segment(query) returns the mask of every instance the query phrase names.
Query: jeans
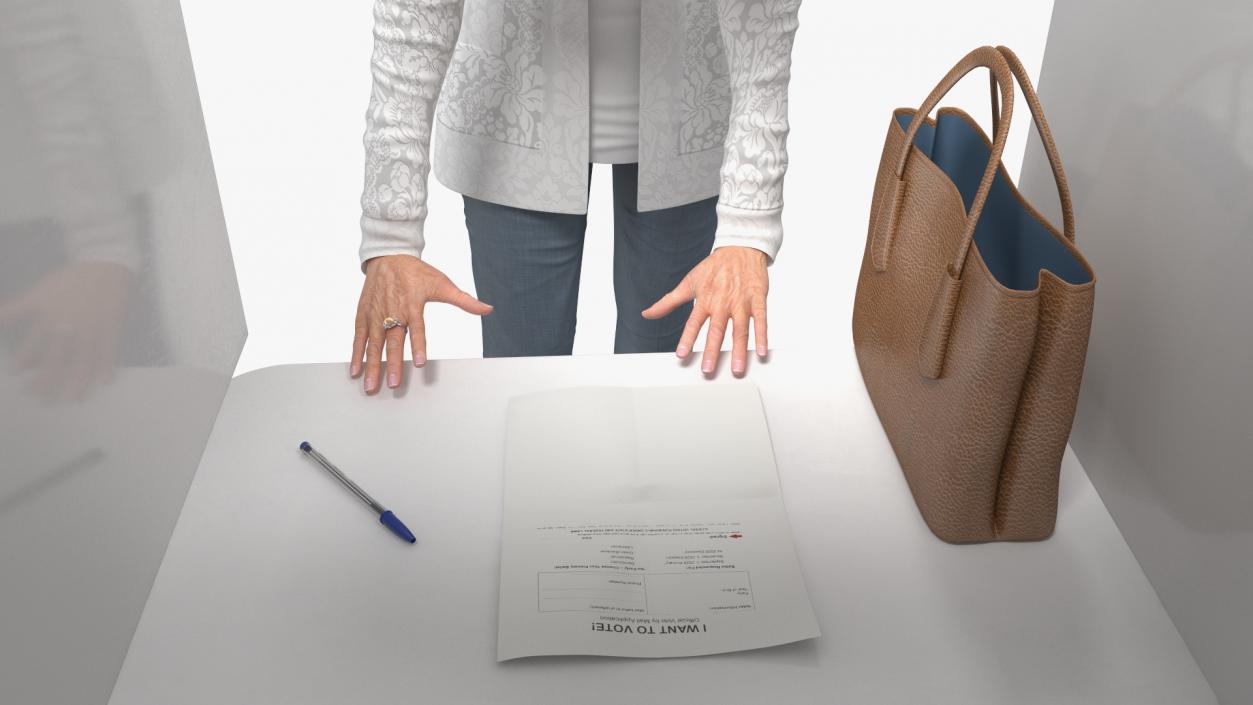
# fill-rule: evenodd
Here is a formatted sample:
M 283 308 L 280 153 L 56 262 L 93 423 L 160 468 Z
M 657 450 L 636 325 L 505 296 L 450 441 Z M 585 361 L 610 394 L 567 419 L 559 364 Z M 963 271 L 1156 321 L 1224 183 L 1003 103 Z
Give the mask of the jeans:
M 494 306 L 493 312 L 482 319 L 483 353 L 485 357 L 570 355 L 575 335 L 577 300 L 587 216 L 535 211 L 492 203 L 466 196 L 464 210 L 472 253 L 472 267 L 478 298 Z M 615 353 L 632 353 L 674 351 L 692 307 L 690 302 L 657 321 L 644 319 L 640 313 L 676 286 L 711 251 L 716 227 L 716 196 L 677 207 L 641 213 L 636 210 L 637 164 L 617 164 L 613 166 L 614 240 L 613 284 L 617 309 Z

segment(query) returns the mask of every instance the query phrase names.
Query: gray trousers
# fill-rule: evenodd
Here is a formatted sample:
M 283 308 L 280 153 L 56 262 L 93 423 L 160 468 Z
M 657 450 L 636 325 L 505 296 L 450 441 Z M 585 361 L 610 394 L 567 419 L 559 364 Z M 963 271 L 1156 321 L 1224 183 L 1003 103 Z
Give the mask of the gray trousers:
M 565 355 L 572 353 L 583 247 L 587 216 L 527 210 L 464 197 L 464 210 L 472 253 L 472 267 L 478 299 L 495 306 L 493 312 L 482 319 L 483 351 L 485 357 Z M 615 353 L 674 351 L 691 310 L 690 303 L 659 320 L 645 320 L 640 313 L 673 288 L 711 251 L 717 225 L 715 197 L 668 209 L 640 213 L 636 209 L 637 164 L 613 164 L 614 237 L 614 290 L 617 308 Z

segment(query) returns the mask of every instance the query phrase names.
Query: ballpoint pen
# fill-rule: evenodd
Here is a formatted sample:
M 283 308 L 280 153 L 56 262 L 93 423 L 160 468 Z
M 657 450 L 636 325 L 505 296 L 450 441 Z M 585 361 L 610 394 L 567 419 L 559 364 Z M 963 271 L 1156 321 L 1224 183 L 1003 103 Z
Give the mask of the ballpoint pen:
M 380 522 L 395 534 L 411 544 L 416 543 L 416 538 L 412 533 L 394 513 L 386 509 L 369 495 L 358 485 L 350 479 L 324 456 L 312 447 L 309 442 L 305 441 L 299 445 L 301 451 L 320 465 L 378 514 Z

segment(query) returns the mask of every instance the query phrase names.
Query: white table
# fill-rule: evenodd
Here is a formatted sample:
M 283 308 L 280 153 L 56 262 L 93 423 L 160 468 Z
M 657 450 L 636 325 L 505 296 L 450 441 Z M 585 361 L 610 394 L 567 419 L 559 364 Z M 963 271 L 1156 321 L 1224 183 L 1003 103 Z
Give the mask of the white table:
M 700 372 L 668 355 L 444 361 L 432 363 L 403 389 L 367 399 L 339 364 L 288 366 L 256 371 L 233 381 L 112 696 L 112 705 L 423 703 L 949 703 L 1135 703 L 1214 703 L 1212 693 L 1073 454 L 1065 456 L 1057 534 L 1042 543 L 951 546 L 938 541 L 921 521 L 849 354 L 805 357 L 774 353 L 771 362 L 751 365 L 749 378 L 761 388 L 798 552 L 823 633 L 820 640 L 752 652 L 674 660 L 544 658 L 497 664 L 494 659 L 505 407 L 509 396 L 539 389 L 591 384 L 647 385 L 701 383 Z M 296 445 L 307 438 L 401 516 L 420 538 L 416 548 L 393 538 L 345 490 L 301 456 Z M 724 365 L 713 384 L 736 383 Z

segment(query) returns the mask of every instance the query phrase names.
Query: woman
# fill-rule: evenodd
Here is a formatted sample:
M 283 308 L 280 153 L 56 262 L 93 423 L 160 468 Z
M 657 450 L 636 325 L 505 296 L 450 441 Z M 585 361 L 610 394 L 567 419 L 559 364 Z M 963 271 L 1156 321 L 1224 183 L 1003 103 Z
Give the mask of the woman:
M 444 302 L 481 317 L 485 357 L 571 353 L 591 163 L 613 163 L 615 240 L 614 284 L 618 313 L 615 352 L 674 351 L 685 358 L 708 320 L 702 370 L 712 374 L 728 327 L 732 335 L 732 373 L 746 371 L 750 319 L 757 355 L 766 355 L 767 268 L 780 247 L 783 179 L 786 170 L 787 90 L 799 0 L 375 0 L 374 82 L 365 137 L 367 155 L 360 256 L 366 277 L 356 319 L 351 375 L 363 374 L 367 394 L 381 389 L 385 349 L 387 385 L 401 384 L 406 331 L 416 367 L 427 360 L 423 310 L 428 301 Z M 421 260 L 432 132 L 436 178 L 464 196 L 476 291 L 488 304 L 461 290 L 436 268 Z

